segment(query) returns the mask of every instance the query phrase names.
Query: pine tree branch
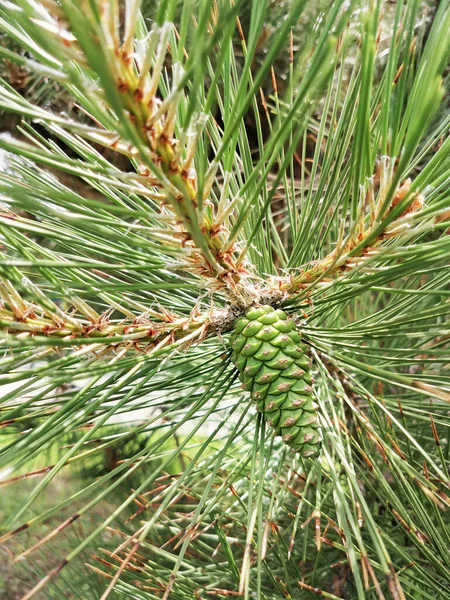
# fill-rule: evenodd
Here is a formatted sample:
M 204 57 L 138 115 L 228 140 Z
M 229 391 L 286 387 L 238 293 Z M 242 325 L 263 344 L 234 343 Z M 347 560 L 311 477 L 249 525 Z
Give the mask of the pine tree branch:
M 182 236 L 183 244 L 194 249 L 199 257 L 191 259 L 201 275 L 220 281 L 231 277 L 233 288 L 240 276 L 232 260 L 233 250 L 221 255 L 223 225 L 218 221 L 215 206 L 200 195 L 196 172 L 191 163 L 206 120 L 200 115 L 193 115 L 191 124 L 187 124 L 182 133 L 183 141 L 174 137 L 179 99 L 189 73 L 178 63 L 172 63 L 173 79 L 172 88 L 164 100 L 157 96 L 169 42 L 173 29 L 171 24 L 153 28 L 148 37 L 148 45 L 145 56 L 134 50 L 142 42 L 134 37 L 139 28 L 139 15 L 136 11 L 127 23 L 128 32 L 126 40 L 120 41 L 114 20 L 106 16 L 98 23 L 90 9 L 84 14 L 73 2 L 65 2 L 62 10 L 58 3 L 48 2 L 45 26 L 58 50 L 58 57 L 65 65 L 73 85 L 78 85 L 83 93 L 96 95 L 101 101 L 100 109 L 91 113 L 89 104 L 83 107 L 84 112 L 99 128 L 82 128 L 74 126 L 80 135 L 126 156 L 135 163 L 142 185 L 149 188 L 149 194 L 156 185 L 160 190 L 159 206 L 163 215 L 167 210 L 173 217 L 171 227 L 176 234 Z M 78 65 L 99 74 L 102 86 L 92 89 L 92 83 L 81 79 L 69 64 L 77 56 Z M 80 29 L 80 22 L 89 22 L 89 27 Z M 111 121 L 111 112 L 117 116 L 117 121 Z M 192 68 L 192 61 L 187 60 L 187 68 Z M 100 40 L 100 46 L 94 44 L 96 38 Z M 100 68 L 99 54 L 103 62 Z
M 134 349 L 139 351 L 152 353 L 166 346 L 172 349 L 174 342 L 179 347 L 190 345 L 195 339 L 197 343 L 213 332 L 219 332 L 229 328 L 237 314 L 224 310 L 212 310 L 204 314 L 193 313 L 190 317 L 181 317 L 169 312 L 156 313 L 152 311 L 154 316 L 159 316 L 158 321 L 150 319 L 148 315 L 142 315 L 132 320 L 127 319 L 118 324 L 110 322 L 108 314 L 92 316 L 88 319 L 74 318 L 54 305 L 58 312 L 43 311 L 41 306 L 23 300 L 11 283 L 4 281 L 0 286 L 0 295 L 3 299 L 4 307 L 0 309 L 0 328 L 6 335 L 4 340 L 12 347 L 29 345 L 64 346 L 82 346 L 88 344 L 94 344 L 117 352 L 124 343 L 127 350 Z
M 358 233 L 353 235 L 345 244 L 339 244 L 335 250 L 299 275 L 288 277 L 278 277 L 265 283 L 246 284 L 244 298 L 240 287 L 235 284 L 236 295 L 232 295 L 228 308 L 186 318 L 173 315 L 158 314 L 163 323 L 149 319 L 146 314 L 120 324 L 111 324 L 107 316 L 100 316 L 83 301 L 72 296 L 70 302 L 89 319 L 82 321 L 65 314 L 54 304 L 55 313 L 42 314 L 42 307 L 24 302 L 11 283 L 4 279 L 0 294 L 8 308 L 0 311 L 0 326 L 12 340 L 11 333 L 16 336 L 18 345 L 29 342 L 59 345 L 76 346 L 90 343 L 119 345 L 125 343 L 140 350 L 152 348 L 167 335 L 174 341 L 185 336 L 187 332 L 202 327 L 201 340 L 207 332 L 224 331 L 230 328 L 235 317 L 255 302 L 282 304 L 287 303 L 299 293 L 306 289 L 306 298 L 317 283 L 324 280 L 330 281 L 341 274 L 349 274 L 354 268 L 364 264 L 364 259 L 376 257 L 375 249 L 387 240 L 392 240 L 411 228 L 410 217 L 423 208 L 423 197 L 417 194 L 412 195 L 408 192 L 412 181 L 407 180 L 396 192 L 389 208 L 385 213 L 386 231 L 377 237 L 368 248 L 365 241 L 380 219 L 376 209 L 383 203 L 383 196 L 379 196 L 377 206 L 373 206 L 372 194 L 368 193 L 367 204 L 370 210 L 368 227 L 364 226 L 366 206 L 362 208 Z M 389 217 L 395 212 L 399 216 L 389 224 Z

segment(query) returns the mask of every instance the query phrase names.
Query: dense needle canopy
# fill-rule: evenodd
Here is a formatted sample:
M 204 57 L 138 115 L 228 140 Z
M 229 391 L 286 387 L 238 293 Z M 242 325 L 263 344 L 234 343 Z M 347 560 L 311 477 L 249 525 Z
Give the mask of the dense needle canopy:
M 52 597 L 105 598 L 111 594 L 128 598 L 303 598 L 450 599 L 449 470 L 450 143 L 448 102 L 450 3 L 443 0 L 435 11 L 417 0 L 392 4 L 374 0 L 292 1 L 162 0 L 156 4 L 134 0 L 18 0 L 0 2 L 1 58 L 31 81 L 27 89 L 6 73 L 0 88 L 0 110 L 21 118 L 14 134 L 0 134 L 6 165 L 0 174 L 0 480 L 5 497 L 21 498 L 10 510 L 0 509 L 3 544 L 24 563 L 33 579 L 24 598 L 44 593 Z M 319 454 L 302 457 L 273 435 L 247 391 L 242 389 L 231 357 L 230 338 L 234 324 L 252 305 L 282 309 L 295 323 L 310 360 L 322 441 Z M 32 562 L 51 547 L 59 549 L 46 565 Z

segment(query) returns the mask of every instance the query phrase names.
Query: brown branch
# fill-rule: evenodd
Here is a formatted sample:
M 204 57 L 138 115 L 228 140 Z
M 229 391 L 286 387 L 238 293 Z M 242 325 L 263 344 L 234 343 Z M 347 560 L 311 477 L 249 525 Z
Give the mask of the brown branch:
M 372 189 L 369 190 L 365 205 L 361 208 L 359 220 L 361 229 L 357 235 L 350 234 L 345 244 L 338 243 L 336 249 L 320 260 L 314 262 L 309 269 L 301 269 L 299 274 L 291 277 L 277 278 L 280 291 L 288 296 L 295 294 L 325 278 L 330 279 L 342 273 L 350 271 L 371 255 L 383 242 L 399 235 L 411 227 L 404 219 L 408 215 L 419 211 L 423 205 L 423 197 L 419 194 L 410 195 L 411 180 L 407 179 L 397 190 L 387 210 L 384 215 L 380 215 L 379 211 L 383 203 L 385 196 L 381 191 L 377 203 L 377 207 L 372 207 Z M 400 205 L 404 207 L 397 218 L 369 243 L 365 241 L 370 239 L 372 233 L 379 224 L 379 219 L 385 218 Z M 363 225 L 366 209 L 369 209 L 369 224 L 365 230 Z

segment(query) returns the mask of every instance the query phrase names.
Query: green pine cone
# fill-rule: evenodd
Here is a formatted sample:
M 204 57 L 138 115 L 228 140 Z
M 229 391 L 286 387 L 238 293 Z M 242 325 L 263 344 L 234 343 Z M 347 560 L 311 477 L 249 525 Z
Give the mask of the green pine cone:
M 305 347 L 293 321 L 289 319 L 284 311 L 275 309 L 268 305 L 249 308 L 245 316 L 236 320 L 230 342 L 233 350 L 232 359 L 237 368 L 244 389 L 249 391 L 268 424 L 273 427 L 277 435 L 281 435 L 285 443 L 306 458 L 317 454 L 320 443 L 320 437 L 317 413 L 317 405 L 313 402 L 312 387 L 313 380 L 310 373 L 311 362 L 305 353 Z

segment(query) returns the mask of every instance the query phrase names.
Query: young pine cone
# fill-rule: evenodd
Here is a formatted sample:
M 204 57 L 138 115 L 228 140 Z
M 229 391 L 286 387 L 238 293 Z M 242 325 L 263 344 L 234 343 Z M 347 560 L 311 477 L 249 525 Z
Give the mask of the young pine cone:
M 249 308 L 244 317 L 238 318 L 234 325 L 234 331 L 231 337 L 232 359 L 238 370 L 244 389 L 248 390 L 268 424 L 274 428 L 276 435 L 281 435 L 284 442 L 305 457 L 310 457 L 318 453 L 320 442 L 319 427 L 317 413 L 318 406 L 313 401 L 312 386 L 313 380 L 310 373 L 311 362 L 305 353 L 306 347 L 301 341 L 301 335 L 296 329 L 294 321 L 289 319 L 284 311 L 275 309 L 268 305 Z

